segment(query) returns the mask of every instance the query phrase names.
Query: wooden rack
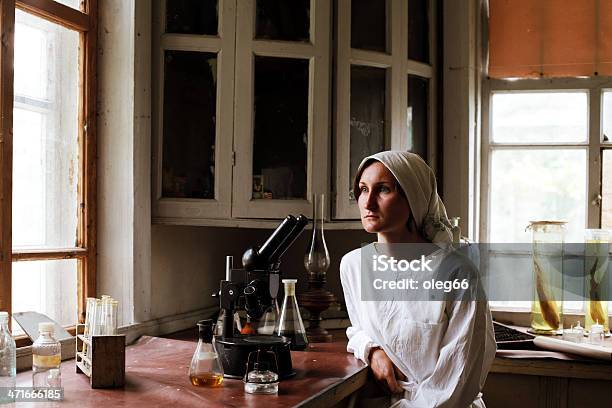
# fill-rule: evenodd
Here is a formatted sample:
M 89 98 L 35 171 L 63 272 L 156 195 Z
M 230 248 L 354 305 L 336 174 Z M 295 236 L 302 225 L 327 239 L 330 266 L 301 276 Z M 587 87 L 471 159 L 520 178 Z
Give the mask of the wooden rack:
M 77 332 L 76 345 L 76 372 L 86 374 L 90 379 L 90 384 L 92 388 L 102 388 L 123 387 L 125 380 L 125 335 L 104 335 L 84 336 L 84 324 L 77 324 L 76 328 Z M 90 352 L 86 351 L 89 347 Z

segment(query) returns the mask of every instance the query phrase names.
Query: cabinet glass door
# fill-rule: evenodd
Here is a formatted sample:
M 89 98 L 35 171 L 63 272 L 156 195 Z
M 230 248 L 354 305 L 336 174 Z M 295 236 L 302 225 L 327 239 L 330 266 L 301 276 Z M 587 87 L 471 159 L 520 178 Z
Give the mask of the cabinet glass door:
M 359 219 L 357 204 L 351 191 L 357 167 L 364 157 L 383 150 L 397 150 L 412 151 L 421 155 L 427 162 L 434 149 L 431 145 L 433 138 L 432 116 L 433 96 L 434 60 L 430 58 L 432 23 L 431 15 L 435 15 L 434 1 L 422 0 L 337 0 L 337 35 L 335 115 L 335 150 L 337 157 L 333 190 L 335 195 L 334 219 Z
M 235 22 L 235 0 L 158 0 L 154 9 L 153 83 L 154 102 L 153 107 L 154 124 L 153 160 L 153 217 L 158 220 L 179 219 L 183 222 L 196 224 L 200 218 L 230 218 L 231 178 L 231 152 L 233 128 L 232 116 Z
M 324 0 L 302 0 L 289 2 L 278 0 L 240 0 L 237 9 L 235 121 L 234 146 L 236 157 L 233 180 L 232 216 L 238 218 L 280 218 L 288 214 L 311 214 L 310 195 L 328 191 L 329 95 L 330 74 L 329 69 L 331 63 L 329 58 L 331 2 Z

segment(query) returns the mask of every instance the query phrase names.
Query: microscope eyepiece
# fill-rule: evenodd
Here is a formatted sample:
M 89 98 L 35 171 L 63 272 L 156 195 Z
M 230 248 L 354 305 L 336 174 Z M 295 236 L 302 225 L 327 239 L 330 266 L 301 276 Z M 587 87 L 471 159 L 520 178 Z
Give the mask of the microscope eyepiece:
M 243 255 L 242 260 L 245 270 L 250 271 L 257 269 L 266 269 L 273 263 L 272 260 L 274 259 L 278 260 L 293 240 L 285 245 L 287 238 L 292 237 L 297 225 L 303 224 L 303 220 L 297 219 L 292 215 L 288 215 L 274 231 L 260 248 L 249 248 Z M 277 257 L 275 254 L 281 254 Z

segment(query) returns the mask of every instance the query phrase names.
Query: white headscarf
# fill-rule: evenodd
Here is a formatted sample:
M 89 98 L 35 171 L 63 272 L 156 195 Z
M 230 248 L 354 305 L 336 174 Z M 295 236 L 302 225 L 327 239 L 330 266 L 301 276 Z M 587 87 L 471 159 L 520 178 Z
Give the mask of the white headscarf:
M 416 154 L 403 151 L 384 151 L 364 158 L 358 168 L 354 184 L 354 192 L 356 199 L 360 193 L 359 180 L 366 164 L 374 160 L 382 163 L 393 175 L 406 195 L 417 228 L 422 234 L 424 238 L 434 243 L 452 243 L 451 226 L 446 213 L 445 207 L 437 192 L 436 180 L 433 170 Z

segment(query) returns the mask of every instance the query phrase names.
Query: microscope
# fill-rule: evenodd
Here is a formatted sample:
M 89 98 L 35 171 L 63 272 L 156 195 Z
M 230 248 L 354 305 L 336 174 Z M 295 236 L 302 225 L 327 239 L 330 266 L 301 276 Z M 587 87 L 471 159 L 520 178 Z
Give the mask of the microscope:
M 277 296 L 280 282 L 280 265 L 281 257 L 303 231 L 309 220 L 303 215 L 296 217 L 288 215 L 268 238 L 262 246 L 247 249 L 242 256 L 243 269 L 233 269 L 232 257 L 227 256 L 226 279 L 220 282 L 220 306 L 224 313 L 222 334 L 215 337 L 216 347 L 222 363 L 225 377 L 232 378 L 242 378 L 254 362 L 267 361 L 270 367 L 276 367 L 280 379 L 287 378 L 295 375 L 292 366 L 290 351 L 290 339 L 278 335 L 239 334 L 234 332 L 234 313 L 238 310 L 245 310 L 249 318 L 258 320 L 273 303 Z

